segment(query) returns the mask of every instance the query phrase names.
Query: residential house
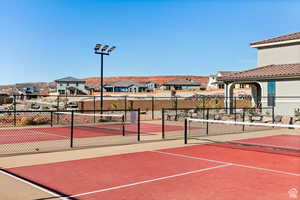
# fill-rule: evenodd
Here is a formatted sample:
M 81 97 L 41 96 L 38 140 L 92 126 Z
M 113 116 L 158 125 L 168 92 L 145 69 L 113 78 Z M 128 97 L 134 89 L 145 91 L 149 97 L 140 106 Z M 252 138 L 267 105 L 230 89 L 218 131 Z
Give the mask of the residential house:
M 120 81 L 108 83 L 107 82 L 104 86 L 104 91 L 109 92 L 146 92 L 147 90 L 147 85 L 143 83 L 138 83 L 128 80 L 122 80 L 124 81 Z
M 56 92 L 59 94 L 64 95 L 62 94 L 73 95 L 82 94 L 84 95 L 89 94 L 89 91 L 86 86 L 86 81 L 72 77 L 66 77 L 61 79 L 55 80 L 56 86 Z
M 180 79 L 175 79 L 170 81 L 163 84 L 162 83 L 162 88 L 165 90 L 201 90 L 206 88 L 198 82 L 194 80 L 187 78 L 182 78 Z
M 213 75 L 209 76 L 209 79 L 207 87 L 209 89 L 224 89 L 225 85 L 223 81 L 220 80 L 220 78 L 224 76 L 228 76 L 230 74 L 235 72 L 232 71 L 220 71 L 215 75 Z M 235 84 L 235 88 L 249 88 L 250 86 L 248 84 L 244 84 L 242 83 L 240 84 Z
M 148 92 L 152 92 L 159 88 L 160 88 L 160 84 L 153 82 L 145 82 L 144 84 L 146 85 L 147 89 Z
M 300 103 L 299 98 L 289 98 L 292 96 L 300 96 L 299 90 L 300 86 L 300 32 L 290 34 L 250 43 L 250 46 L 257 49 L 257 67 L 248 70 L 232 73 L 227 76 L 220 77 L 218 80 L 225 82 L 225 96 L 229 97 L 233 96 L 233 88 L 235 84 L 249 84 L 251 88 L 251 92 L 253 97 L 253 105 L 265 107 L 268 106 L 274 106 L 275 114 L 288 115 L 293 116 L 296 109 L 300 108 Z M 227 98 L 225 105 L 231 108 L 233 104 L 231 98 Z

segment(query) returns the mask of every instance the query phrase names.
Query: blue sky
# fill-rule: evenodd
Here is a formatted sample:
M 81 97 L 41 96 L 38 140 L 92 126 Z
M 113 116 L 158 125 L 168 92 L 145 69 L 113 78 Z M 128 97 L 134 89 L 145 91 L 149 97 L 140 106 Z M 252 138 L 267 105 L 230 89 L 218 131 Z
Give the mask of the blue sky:
M 103 43 L 117 46 L 116 50 L 112 55 L 105 58 L 105 76 L 150 75 L 209 75 L 217 71 L 234 70 L 241 70 L 254 67 L 256 63 L 256 50 L 249 46 L 250 42 L 284 34 L 300 31 L 300 1 L 294 0 L 225 0 L 160 0 L 122 0 L 5 0 L 0 0 L 0 65 L 1 71 L 0 84 L 9 84 L 18 82 L 41 81 L 51 81 L 66 76 L 74 76 L 79 78 L 100 76 L 99 56 L 93 54 L 93 48 L 96 43 Z

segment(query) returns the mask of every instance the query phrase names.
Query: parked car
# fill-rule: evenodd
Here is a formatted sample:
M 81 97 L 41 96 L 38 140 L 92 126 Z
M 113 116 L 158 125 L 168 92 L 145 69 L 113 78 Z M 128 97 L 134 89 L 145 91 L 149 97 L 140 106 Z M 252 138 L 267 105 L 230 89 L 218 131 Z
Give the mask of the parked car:
M 40 109 L 40 105 L 36 104 L 37 103 L 32 103 L 31 105 L 31 109 L 35 109 L 36 110 Z
M 70 102 L 67 104 L 67 108 L 78 108 L 78 106 L 76 102 Z

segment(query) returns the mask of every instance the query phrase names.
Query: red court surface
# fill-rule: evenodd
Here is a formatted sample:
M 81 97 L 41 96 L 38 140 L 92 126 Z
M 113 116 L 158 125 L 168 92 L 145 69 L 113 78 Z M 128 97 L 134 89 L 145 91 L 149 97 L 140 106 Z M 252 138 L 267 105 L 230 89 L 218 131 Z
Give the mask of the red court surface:
M 70 138 L 70 131 L 71 131 L 70 127 L 43 127 L 39 128 L 28 128 L 6 129 L 0 129 L 0 144 L 9 144 L 16 143 L 33 142 L 47 141 L 58 140 L 65 140 Z M 91 125 L 91 127 L 74 127 L 74 138 L 85 138 L 105 136 L 122 135 L 122 129 L 121 125 L 103 125 L 99 126 L 95 125 Z M 141 123 L 141 134 L 152 133 L 157 133 L 161 132 L 161 125 L 157 124 L 145 123 Z M 137 129 L 137 124 L 129 124 L 125 126 L 125 135 L 130 135 L 137 134 L 138 130 Z M 177 131 L 182 130 L 182 126 L 175 126 L 165 126 L 165 131 Z
M 291 149 L 300 150 L 300 136 L 296 135 L 284 135 L 285 134 L 281 135 L 272 136 L 256 138 L 252 139 L 240 140 L 238 141 L 247 144 L 267 145 L 275 147 L 283 148 L 287 148 Z
M 146 152 L 135 153 L 62 162 L 14 168 L 8 169 L 8 171 L 48 187 L 77 199 L 86 200 L 102 199 L 119 200 L 203 200 L 209 199 L 250 200 L 256 199 L 263 200 L 281 200 L 295 198 L 295 191 L 300 191 L 300 158 L 298 157 L 243 150 L 209 146 L 210 145 L 197 145 L 185 147 Z

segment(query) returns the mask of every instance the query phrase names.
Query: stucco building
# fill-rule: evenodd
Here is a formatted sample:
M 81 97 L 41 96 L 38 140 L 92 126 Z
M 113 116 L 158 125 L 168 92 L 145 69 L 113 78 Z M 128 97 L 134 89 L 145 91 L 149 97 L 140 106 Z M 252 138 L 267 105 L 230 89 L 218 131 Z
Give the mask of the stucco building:
M 72 77 L 66 77 L 61 79 L 55 80 L 56 85 L 56 89 L 57 93 L 62 95 L 65 94 L 74 95 L 81 94 L 85 94 L 83 95 L 89 94 L 89 91 L 86 85 L 86 81 Z
M 235 84 L 249 84 L 251 88 L 253 106 L 261 107 L 274 106 L 275 113 L 277 114 L 293 116 L 296 109 L 300 108 L 300 97 L 299 93 L 300 83 L 300 32 L 290 34 L 251 43 L 250 46 L 257 49 L 257 67 L 248 70 L 232 73 L 226 76 L 221 77 L 217 80 L 225 82 L 225 94 L 226 100 L 225 105 L 228 107 L 233 107 L 232 97 L 233 95 L 233 89 Z

